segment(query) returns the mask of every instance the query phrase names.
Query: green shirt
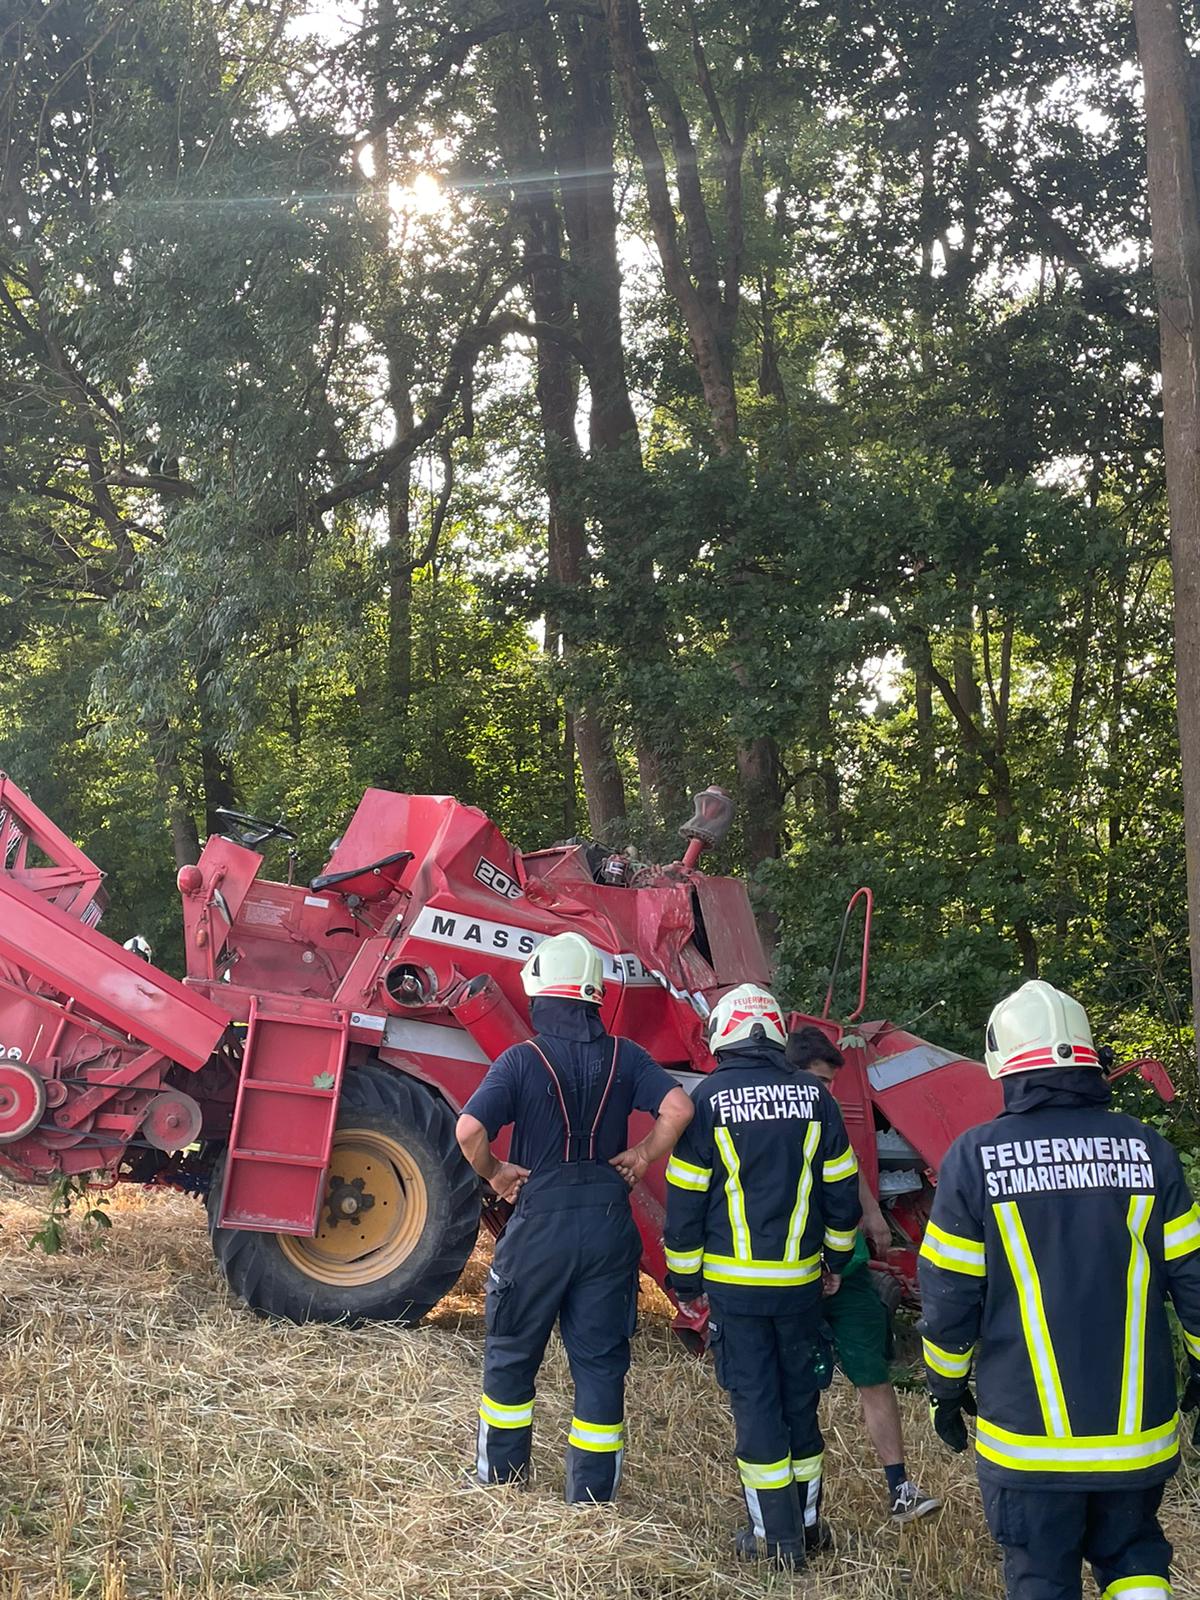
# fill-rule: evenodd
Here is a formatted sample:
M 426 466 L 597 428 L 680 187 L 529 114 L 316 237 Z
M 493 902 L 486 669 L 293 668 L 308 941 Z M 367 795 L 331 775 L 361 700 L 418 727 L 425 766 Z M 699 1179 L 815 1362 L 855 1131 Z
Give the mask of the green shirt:
M 860 1229 L 857 1233 L 854 1249 L 851 1259 L 841 1276 L 846 1277 L 862 1268 L 869 1260 L 869 1250 L 865 1236 Z

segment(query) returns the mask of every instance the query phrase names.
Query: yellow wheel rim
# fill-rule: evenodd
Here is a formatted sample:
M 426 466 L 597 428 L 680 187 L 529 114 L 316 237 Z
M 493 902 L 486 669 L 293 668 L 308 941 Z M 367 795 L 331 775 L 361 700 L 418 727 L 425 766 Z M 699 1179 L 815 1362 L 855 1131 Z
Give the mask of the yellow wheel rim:
M 387 1276 L 412 1253 L 427 1224 L 428 1194 L 424 1178 L 410 1153 L 394 1138 L 372 1130 L 347 1128 L 336 1131 L 316 1236 L 277 1235 L 283 1255 L 309 1277 L 326 1284 L 353 1287 L 372 1283 Z

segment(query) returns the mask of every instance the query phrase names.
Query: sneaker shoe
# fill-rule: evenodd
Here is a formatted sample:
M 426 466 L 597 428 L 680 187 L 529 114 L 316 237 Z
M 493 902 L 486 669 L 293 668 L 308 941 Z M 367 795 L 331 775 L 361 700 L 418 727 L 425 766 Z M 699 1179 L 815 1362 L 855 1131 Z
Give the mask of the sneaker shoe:
M 807 1561 L 803 1548 L 781 1545 L 777 1542 L 757 1538 L 752 1529 L 748 1527 L 737 1531 L 735 1538 L 735 1549 L 738 1559 L 745 1561 L 764 1560 L 782 1569 L 795 1571 L 803 1569 Z
M 892 1522 L 903 1523 L 924 1517 L 941 1509 L 943 1504 L 942 1500 L 926 1494 L 913 1481 L 904 1481 L 896 1489 L 892 1502 L 890 1512 Z

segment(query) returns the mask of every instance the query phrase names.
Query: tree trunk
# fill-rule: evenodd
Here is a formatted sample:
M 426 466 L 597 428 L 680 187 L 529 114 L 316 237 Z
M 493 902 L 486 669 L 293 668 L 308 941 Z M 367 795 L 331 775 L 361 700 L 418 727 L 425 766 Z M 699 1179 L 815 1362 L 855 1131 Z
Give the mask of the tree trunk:
M 412 691 L 412 617 L 413 589 L 410 462 L 406 462 L 390 478 L 387 488 L 388 536 L 386 550 L 386 566 L 388 577 L 387 693 L 387 715 L 400 719 L 407 717 Z M 389 384 L 393 406 L 401 409 L 395 420 L 398 433 L 412 428 L 413 421 L 411 397 L 398 369 L 398 362 L 389 357 Z
M 914 662 L 914 700 L 916 724 L 918 737 L 923 746 L 931 746 L 934 734 L 933 705 L 933 685 L 926 666 L 919 659 Z M 926 640 L 926 654 L 928 654 L 928 644 Z
M 177 790 L 170 795 L 168 802 L 168 818 L 176 868 L 196 863 L 200 854 L 200 843 L 195 818 L 182 795 Z
M 1177 713 L 1181 749 L 1194 1021 L 1200 1017 L 1200 198 L 1192 133 L 1193 69 L 1176 0 L 1134 0 L 1133 9 L 1144 83 L 1153 266 L 1160 308 L 1164 446 L 1174 582 Z
M 1113 644 L 1109 653 L 1110 689 L 1107 717 L 1108 733 L 1105 754 L 1108 781 L 1105 787 L 1108 809 L 1106 833 L 1107 843 L 1105 905 L 1106 920 L 1111 923 L 1118 914 L 1121 900 L 1121 886 L 1116 864 L 1116 853 L 1123 834 L 1123 820 L 1118 775 L 1123 757 L 1124 703 L 1127 662 L 1127 606 L 1129 571 L 1129 553 L 1124 549 L 1118 567 L 1114 598 Z
M 697 78 L 705 90 L 722 149 L 725 259 L 722 272 L 695 145 L 681 98 L 662 70 L 645 32 L 640 0 L 602 0 L 616 79 L 645 183 L 646 206 L 665 281 L 688 331 L 692 357 L 709 414 L 714 445 L 721 455 L 733 454 L 741 445 L 733 362 L 733 335 L 740 298 L 743 226 L 742 168 L 746 136 L 745 105 L 741 103 L 731 133 L 709 93 L 712 89 L 698 36 L 692 31 Z M 744 832 L 750 866 L 779 854 L 782 805 L 779 751 L 773 737 L 764 733 L 741 745 L 736 755 L 747 811 Z M 686 232 L 686 251 L 681 237 L 665 157 L 651 110 L 652 99 L 666 131 L 674 161 L 675 189 Z M 745 686 L 746 672 L 735 666 L 737 681 Z M 730 635 L 736 662 L 740 640 Z
M 576 745 L 575 741 L 574 718 L 568 705 L 564 701 L 562 721 L 562 830 L 564 839 L 574 837 L 577 831 Z
M 227 762 L 210 742 L 204 740 L 200 747 L 206 833 L 211 834 L 221 831 L 222 819 L 216 814 L 220 808 L 236 809 L 238 800 L 232 772 Z
M 1094 586 L 1090 582 L 1085 589 L 1072 668 L 1072 681 L 1065 722 L 1062 749 L 1062 767 L 1065 782 L 1070 782 L 1069 776 L 1075 769 L 1090 649 L 1093 643 Z M 1059 828 L 1055 849 L 1055 933 L 1060 942 L 1066 939 L 1069 925 L 1068 893 L 1065 878 L 1071 831 L 1065 824 Z M 1072 784 L 1070 794 L 1077 795 L 1078 787 Z M 1064 805 L 1064 816 L 1070 814 Z
M 736 756 L 743 801 L 743 838 L 748 864 L 752 867 L 779 855 L 782 818 L 782 796 L 778 750 L 774 740 L 764 735 L 739 745 Z M 773 948 L 778 934 L 777 917 L 762 904 L 761 895 L 752 883 L 751 894 L 760 931 L 768 951 Z
M 661 76 L 645 35 L 639 0 L 601 0 L 608 25 L 616 78 L 624 103 L 632 139 L 645 179 L 647 208 L 666 283 L 687 327 L 693 358 L 711 420 L 715 444 L 722 454 L 738 448 L 739 428 L 735 390 L 711 258 L 711 231 L 703 200 L 695 151 L 674 92 Z M 659 99 L 665 103 L 676 160 L 676 179 L 688 229 L 688 247 L 700 281 L 694 281 L 681 245 L 666 165 L 650 110 L 648 85 L 652 83 Z
M 591 403 L 588 446 L 595 455 L 624 451 L 632 464 L 641 464 L 637 421 L 629 393 L 624 354 L 617 210 L 613 194 L 615 129 L 611 92 L 612 67 L 606 32 L 599 18 L 565 16 L 563 22 L 570 94 L 554 54 L 554 39 L 548 26 L 532 40 L 540 97 L 550 116 L 550 151 L 560 178 L 564 225 L 570 249 L 573 294 L 578 311 L 578 336 L 588 353 L 587 364 Z
M 567 77 L 560 67 L 555 36 L 548 19 L 529 31 L 529 42 L 541 103 L 547 112 L 549 165 L 559 174 L 563 222 L 570 251 L 571 289 L 577 311 L 576 334 L 585 351 L 589 390 L 589 449 L 593 464 L 609 460 L 617 473 L 640 480 L 642 461 L 637 421 L 628 388 L 623 337 L 617 209 L 613 195 L 615 130 L 611 88 L 612 65 L 607 32 L 600 18 L 565 15 L 562 21 Z M 649 659 L 659 670 L 652 675 L 669 682 L 670 656 L 664 616 L 654 597 L 653 571 L 645 550 L 636 494 L 625 496 L 621 515 L 605 517 L 601 530 L 607 552 L 616 557 L 636 598 L 629 611 L 627 635 L 621 646 L 629 658 Z M 665 821 L 685 815 L 685 793 L 678 748 L 678 722 L 662 704 L 633 706 L 639 780 L 648 809 Z M 613 783 L 621 780 L 614 761 L 604 755 Z M 604 733 L 593 713 L 592 739 Z M 585 763 L 584 745 L 579 744 L 581 765 Z
M 387 611 L 385 727 L 381 731 L 377 780 L 395 789 L 404 787 L 408 765 L 407 726 L 413 679 L 413 616 L 412 455 L 407 456 L 389 475 L 385 485 L 388 532 L 385 559 L 388 586 Z M 412 394 L 412 355 L 410 342 L 397 319 L 394 303 L 397 267 L 391 246 L 390 147 L 386 130 L 372 142 L 374 239 L 378 260 L 379 339 L 386 358 L 386 392 L 393 420 L 393 442 L 411 435 L 415 422 Z M 389 76 L 397 25 L 395 0 L 376 0 L 377 58 L 373 91 L 375 113 L 379 117 L 388 105 Z
M 200 852 L 199 834 L 179 762 L 172 749 L 169 731 L 164 728 L 150 735 L 152 757 L 166 813 L 176 867 L 193 864 L 198 860 Z
M 841 800 L 841 780 L 835 756 L 835 737 L 830 697 L 822 696 L 819 701 L 816 718 L 821 738 L 822 749 L 819 760 L 819 774 L 823 797 L 829 841 L 836 848 L 841 848 L 845 842 Z
M 575 424 L 579 387 L 572 357 L 561 345 L 542 338 L 536 348 L 536 388 L 543 435 L 548 513 L 547 535 L 549 575 L 562 594 L 546 618 L 547 641 L 560 637 L 564 659 L 569 663 L 580 655 L 577 632 L 568 615 L 590 585 L 587 573 L 587 532 L 584 518 L 572 503 L 582 465 Z M 571 304 L 562 280 L 560 216 L 550 187 L 533 182 L 533 174 L 545 171 L 546 163 L 531 110 L 531 98 L 522 63 L 515 48 L 504 53 L 508 70 L 497 90 L 498 130 L 506 162 L 515 181 L 513 209 L 530 265 L 527 275 L 531 304 L 536 321 L 565 329 L 571 326 Z M 591 831 L 601 839 L 611 823 L 626 816 L 626 799 L 610 726 L 596 705 L 585 702 L 567 709 L 573 719 Z

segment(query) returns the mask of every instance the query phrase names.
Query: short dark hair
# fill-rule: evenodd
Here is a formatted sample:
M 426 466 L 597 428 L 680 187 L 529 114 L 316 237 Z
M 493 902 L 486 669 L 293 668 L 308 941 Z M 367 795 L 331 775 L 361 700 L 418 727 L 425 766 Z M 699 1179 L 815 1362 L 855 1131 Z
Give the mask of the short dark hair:
M 813 1025 L 806 1025 L 791 1033 L 787 1039 L 786 1052 L 788 1062 L 796 1070 L 805 1070 L 815 1061 L 821 1061 L 837 1069 L 844 1064 L 844 1055 L 820 1028 Z

